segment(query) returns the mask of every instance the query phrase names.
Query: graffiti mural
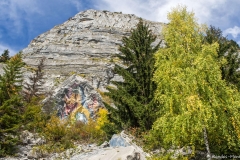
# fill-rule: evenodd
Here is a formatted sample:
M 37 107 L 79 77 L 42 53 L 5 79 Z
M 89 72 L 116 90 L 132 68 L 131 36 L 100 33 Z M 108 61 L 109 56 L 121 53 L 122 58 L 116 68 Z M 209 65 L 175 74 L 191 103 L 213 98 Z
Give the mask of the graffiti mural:
M 99 109 L 99 108 L 103 107 L 103 103 L 102 102 L 101 97 L 87 81 L 75 76 L 75 77 L 71 79 L 66 81 L 63 86 L 60 87 L 55 96 L 54 96 L 56 101 L 55 102 L 58 116 L 62 119 L 66 119 L 69 118 L 72 120 L 81 121 L 85 123 L 87 123 L 89 119 L 90 118 L 94 119 Z

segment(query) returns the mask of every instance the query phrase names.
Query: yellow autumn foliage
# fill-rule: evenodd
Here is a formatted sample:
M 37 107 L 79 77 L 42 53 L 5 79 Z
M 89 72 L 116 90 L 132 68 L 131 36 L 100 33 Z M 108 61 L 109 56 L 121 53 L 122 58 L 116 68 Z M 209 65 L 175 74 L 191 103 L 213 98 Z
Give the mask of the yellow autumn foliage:
M 101 131 L 101 128 L 105 125 L 103 124 L 109 123 L 109 121 L 107 117 L 108 111 L 106 109 L 102 108 L 100 108 L 98 113 L 98 117 L 96 121 L 96 127 L 95 125 L 96 130 Z
M 155 65 L 156 69 L 153 79 L 157 85 L 157 89 L 155 93 L 155 99 L 158 103 L 160 108 L 159 117 L 153 125 L 152 129 L 148 138 L 150 147 L 154 147 L 161 146 L 167 149 L 171 147 L 183 147 L 190 146 L 199 150 L 206 150 L 206 141 L 208 141 L 211 152 L 216 155 L 223 153 L 233 154 L 239 152 L 238 146 L 240 145 L 239 127 L 240 123 L 240 95 L 234 86 L 229 87 L 226 82 L 222 80 L 220 67 L 224 60 L 220 62 L 217 57 L 218 44 L 204 44 L 203 41 L 204 30 L 202 26 L 198 24 L 193 12 L 188 12 L 186 7 L 179 6 L 171 11 L 168 15 L 170 22 L 163 30 L 163 34 L 167 45 L 165 48 L 161 48 L 155 55 L 156 61 Z M 207 140 L 203 136 L 204 130 L 207 130 Z
M 83 122 L 77 121 L 76 120 L 74 115 L 80 110 L 82 114 L 83 108 L 78 107 L 80 108 L 71 114 L 68 119 L 62 120 L 58 117 L 54 116 L 52 116 L 45 126 L 43 130 L 43 134 L 47 141 L 47 145 L 40 146 L 43 150 L 47 150 L 47 152 L 60 152 L 70 147 L 74 146 L 73 142 L 86 143 L 101 143 L 105 141 L 107 137 L 105 132 L 102 129 L 102 128 L 106 122 L 107 124 L 109 121 L 107 118 L 107 114 L 108 114 L 107 110 L 103 108 L 100 108 L 96 120 L 94 120 L 88 117 L 88 121 L 85 125 Z

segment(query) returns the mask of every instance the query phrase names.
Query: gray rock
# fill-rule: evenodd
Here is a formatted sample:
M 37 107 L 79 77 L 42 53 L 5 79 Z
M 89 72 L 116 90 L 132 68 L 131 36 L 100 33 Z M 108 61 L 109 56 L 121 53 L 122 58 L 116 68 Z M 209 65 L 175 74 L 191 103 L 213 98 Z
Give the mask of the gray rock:
M 34 151 L 32 150 L 28 153 L 27 158 L 30 159 L 35 159 L 40 158 L 39 155 Z
M 110 147 L 109 142 L 105 141 L 103 144 L 102 143 L 100 147 L 103 148 Z
M 114 67 L 113 62 L 118 62 L 118 60 L 114 57 L 121 52 L 118 51 L 118 46 L 122 44 L 121 40 L 123 36 L 129 36 L 131 29 L 135 28 L 139 20 L 139 17 L 129 14 L 124 14 L 117 12 L 109 12 L 93 10 L 88 10 L 79 13 L 62 24 L 58 25 L 46 32 L 33 39 L 27 48 L 23 49 L 24 58 L 24 62 L 31 66 L 36 66 L 38 60 L 44 56 L 46 57 L 45 66 L 46 77 L 47 81 L 46 86 L 54 86 L 54 82 L 57 78 L 57 76 L 68 77 L 71 72 L 74 72 L 83 76 L 91 82 L 94 88 L 104 89 L 105 86 L 109 84 L 114 75 L 110 70 Z M 150 28 L 157 36 L 157 41 L 152 45 L 156 45 L 162 38 L 161 31 L 164 24 L 162 23 L 143 20 L 149 24 Z M 115 78 L 121 80 L 120 76 Z
M 4 72 L 3 68 L 5 67 L 3 66 L 7 66 L 5 64 L 1 63 L 0 64 L 0 74 L 1 76 Z
M 121 147 L 119 146 L 126 147 L 131 145 L 127 142 L 126 141 L 124 138 L 119 135 L 113 135 L 109 143 L 110 145 L 110 147 Z
M 44 144 L 46 140 L 42 137 L 41 137 L 36 133 L 34 133 L 34 134 L 26 130 L 24 131 L 22 131 L 20 136 L 20 140 L 24 145 L 33 145 L 33 146 L 35 145 Z M 28 147 L 30 146 L 26 146 Z
M 140 154 L 141 153 L 135 152 L 134 151 L 134 155 L 129 155 L 127 156 L 127 160 L 140 160 L 141 159 Z

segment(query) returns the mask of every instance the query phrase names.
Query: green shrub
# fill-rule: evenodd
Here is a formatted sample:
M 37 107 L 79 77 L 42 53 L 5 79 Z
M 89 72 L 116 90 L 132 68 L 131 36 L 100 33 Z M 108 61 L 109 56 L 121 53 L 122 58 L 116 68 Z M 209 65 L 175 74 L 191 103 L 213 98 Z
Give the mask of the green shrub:
M 44 113 L 43 113 L 41 109 L 43 107 L 40 105 L 27 105 L 25 109 L 25 113 L 23 115 L 23 119 L 25 124 L 24 128 L 30 131 L 38 132 L 42 132 L 46 124 L 47 119 L 47 115 Z
M 63 121 L 58 118 L 59 117 L 53 116 L 52 116 L 46 125 L 44 129 L 44 134 L 45 138 L 49 141 L 53 141 L 58 142 L 62 140 L 62 138 L 66 136 L 67 134 L 67 129 L 68 131 L 67 125 L 68 125 L 67 121 Z

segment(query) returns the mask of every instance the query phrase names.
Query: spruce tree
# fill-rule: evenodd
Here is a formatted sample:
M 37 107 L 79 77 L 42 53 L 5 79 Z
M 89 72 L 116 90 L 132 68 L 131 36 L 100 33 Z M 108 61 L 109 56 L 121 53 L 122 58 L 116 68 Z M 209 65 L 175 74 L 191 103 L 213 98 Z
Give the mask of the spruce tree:
M 17 142 L 17 139 L 15 135 L 17 134 L 17 130 L 19 127 L 21 123 L 21 112 L 22 108 L 21 97 L 19 93 L 21 89 L 22 77 L 21 67 L 22 69 L 23 63 L 21 58 L 21 54 L 17 54 L 8 61 L 6 67 L 4 67 L 4 73 L 0 78 L 0 157 L 9 154 L 13 154 L 14 148 Z
M 147 24 L 144 24 L 141 18 L 136 28 L 131 31 L 130 37 L 123 37 L 122 41 L 123 43 L 119 48 L 120 53 L 118 56 L 123 65 L 116 64 L 114 69 L 114 73 L 119 75 L 123 77 L 124 81 L 122 82 L 112 82 L 116 85 L 117 89 L 113 88 L 108 88 L 109 90 L 108 96 L 113 99 L 116 108 L 111 107 L 106 105 L 110 112 L 110 119 L 116 123 L 123 127 L 139 127 L 144 130 L 146 129 L 150 129 L 152 124 L 155 119 L 155 109 L 153 106 L 153 94 L 155 90 L 156 86 L 153 82 L 152 79 L 154 71 L 154 53 L 158 50 L 160 42 L 155 46 L 152 46 L 152 43 L 156 40 L 156 36 L 152 32 Z
M 21 120 L 21 115 L 20 108 L 18 107 L 22 107 L 21 99 L 19 96 L 15 95 L 16 96 L 13 96 L 9 99 L 4 101 L 4 102 L 0 107 L 0 157 L 8 155 L 13 155 L 16 148 L 16 145 L 18 141 L 18 138 L 16 137 L 19 126 L 20 128 Z
M 22 54 L 20 53 L 18 53 L 10 59 L 7 63 L 6 67 L 3 68 L 4 72 L 4 75 L 0 77 L 1 88 L 0 93 L 0 105 L 2 105 L 4 101 L 10 99 L 11 97 L 12 96 L 18 94 L 20 90 L 21 92 L 22 86 L 22 81 L 23 81 L 22 77 L 22 73 L 21 68 L 22 68 L 24 64 L 22 61 Z
M 222 62 L 219 62 L 217 53 L 218 47 L 218 43 L 208 44 L 203 44 L 204 29 L 196 21 L 194 17 L 194 13 L 189 13 L 185 7 L 181 7 L 175 9 L 167 15 L 170 22 L 163 30 L 164 38 L 168 46 L 159 50 L 156 54 L 156 69 L 153 80 L 157 83 L 157 88 L 155 94 L 155 98 L 161 107 L 158 113 L 159 117 L 153 125 L 149 139 L 149 143 L 152 147 L 177 148 L 190 146 L 194 150 L 199 150 L 207 152 L 210 158 L 212 152 L 216 155 L 227 154 L 235 154 L 239 152 L 240 132 L 239 128 L 240 124 L 240 117 L 239 108 L 240 96 L 237 91 L 227 86 L 225 81 L 222 79 L 220 67 Z
M 229 40 L 225 37 L 222 35 L 222 31 L 218 28 L 213 27 L 215 26 L 209 26 L 211 27 L 207 29 L 205 38 L 204 39 L 206 43 L 212 44 L 216 42 L 220 45 L 219 46 L 218 52 L 217 50 L 219 60 L 225 59 L 227 61 L 221 66 L 222 78 L 222 79 L 226 80 L 229 84 L 232 84 L 237 86 L 238 90 L 240 90 L 240 73 L 238 69 L 240 68 L 240 59 L 238 55 L 239 49 L 240 49 L 238 44 L 234 41 L 233 40 Z
M 5 62 L 10 59 L 9 52 L 8 50 L 4 50 L 4 51 L 0 57 L 0 62 Z

